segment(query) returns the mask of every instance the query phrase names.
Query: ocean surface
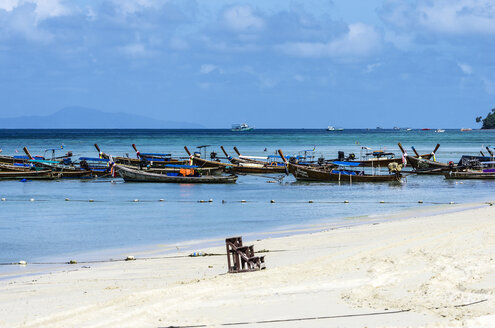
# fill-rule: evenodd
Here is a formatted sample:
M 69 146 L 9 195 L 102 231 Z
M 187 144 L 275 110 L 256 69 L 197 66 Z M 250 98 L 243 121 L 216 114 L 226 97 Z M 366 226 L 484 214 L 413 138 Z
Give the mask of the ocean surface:
M 96 252 L 147 247 L 160 244 L 172 244 L 189 240 L 216 238 L 266 231 L 272 231 L 319 222 L 343 222 L 350 217 L 392 212 L 437 203 L 463 203 L 495 199 L 495 181 L 447 181 L 441 176 L 409 176 L 404 183 L 357 184 L 317 183 L 297 183 L 292 176 L 285 177 L 281 183 L 267 183 L 275 179 L 268 176 L 240 176 L 237 183 L 232 185 L 208 185 L 124 183 L 121 179 L 66 180 L 56 181 L 0 181 L 0 211 L 0 263 L 16 262 L 20 260 L 35 262 L 75 258 L 83 260 Z M 176 157 L 185 157 L 184 146 L 192 150 L 201 145 L 210 145 L 207 150 L 222 154 L 218 146 L 222 145 L 234 156 L 232 147 L 236 145 L 243 154 L 258 156 L 273 154 L 279 147 L 287 154 L 296 154 L 301 151 L 315 149 L 316 154 L 335 159 L 339 150 L 361 156 L 362 146 L 394 152 L 400 157 L 397 141 L 409 150 L 412 145 L 421 153 L 430 153 L 437 143 L 441 144 L 436 156 L 437 161 L 458 161 L 462 154 L 476 155 L 487 146 L 495 143 L 495 131 L 471 131 L 447 130 L 444 134 L 432 131 L 364 130 L 347 130 L 340 132 L 298 129 L 294 130 L 256 130 L 246 133 L 232 132 L 228 130 L 0 130 L 0 146 L 3 155 L 16 155 L 26 145 L 33 155 L 49 155 L 52 148 L 60 155 L 71 150 L 76 156 L 99 156 L 93 145 L 97 143 L 105 153 L 135 157 L 131 144 L 135 143 L 141 152 L 171 153 Z

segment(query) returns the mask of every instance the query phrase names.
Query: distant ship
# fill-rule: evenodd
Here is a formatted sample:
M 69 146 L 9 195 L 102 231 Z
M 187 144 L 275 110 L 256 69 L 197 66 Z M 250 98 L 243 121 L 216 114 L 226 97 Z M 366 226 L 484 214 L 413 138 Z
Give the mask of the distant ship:
M 435 131 L 435 132 L 440 133 L 442 133 L 446 131 L 443 129 L 438 129 L 436 130 Z
M 337 127 L 337 128 L 332 126 L 328 126 L 326 130 L 329 131 L 343 131 L 344 129 L 345 128 Z
M 461 128 L 460 130 L 461 132 L 472 131 L 472 129 L 470 128 Z
M 250 127 L 248 124 L 244 123 L 240 124 L 233 124 L 231 130 L 236 132 L 251 131 L 255 128 L 254 127 Z

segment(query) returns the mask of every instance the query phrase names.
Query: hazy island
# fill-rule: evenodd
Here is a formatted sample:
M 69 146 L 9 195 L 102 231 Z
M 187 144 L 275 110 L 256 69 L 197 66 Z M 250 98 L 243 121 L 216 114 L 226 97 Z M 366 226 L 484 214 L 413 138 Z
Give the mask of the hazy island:
M 480 116 L 476 118 L 476 122 L 478 123 L 482 122 L 482 128 L 480 129 L 495 129 L 495 108 L 493 109 L 492 109 L 490 113 L 488 113 L 486 117 L 483 120 L 482 116 Z

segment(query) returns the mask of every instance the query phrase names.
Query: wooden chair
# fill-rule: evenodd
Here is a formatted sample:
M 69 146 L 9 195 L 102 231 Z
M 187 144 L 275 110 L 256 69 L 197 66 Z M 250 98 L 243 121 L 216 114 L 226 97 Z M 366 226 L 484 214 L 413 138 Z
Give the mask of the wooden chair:
M 265 269 L 265 265 L 264 256 L 255 256 L 254 245 L 247 246 L 243 246 L 242 241 L 242 237 L 238 237 L 226 238 L 226 245 L 228 265 L 228 272 L 231 273 L 247 272 L 260 270 Z

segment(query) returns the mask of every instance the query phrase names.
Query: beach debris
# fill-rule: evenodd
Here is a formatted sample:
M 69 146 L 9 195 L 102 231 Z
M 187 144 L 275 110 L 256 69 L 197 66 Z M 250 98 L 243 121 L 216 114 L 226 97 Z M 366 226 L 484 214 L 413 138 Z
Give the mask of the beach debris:
M 228 272 L 231 273 L 248 272 L 261 270 L 266 268 L 265 263 L 264 256 L 255 256 L 254 245 L 246 246 L 243 245 L 241 236 L 236 237 L 226 238 L 227 261 L 228 263 Z
M 132 255 L 130 255 L 126 257 L 125 260 L 126 261 L 133 261 L 137 259 Z
M 202 252 L 194 252 L 190 254 L 189 253 L 189 257 L 199 257 L 206 256 L 209 254 Z

